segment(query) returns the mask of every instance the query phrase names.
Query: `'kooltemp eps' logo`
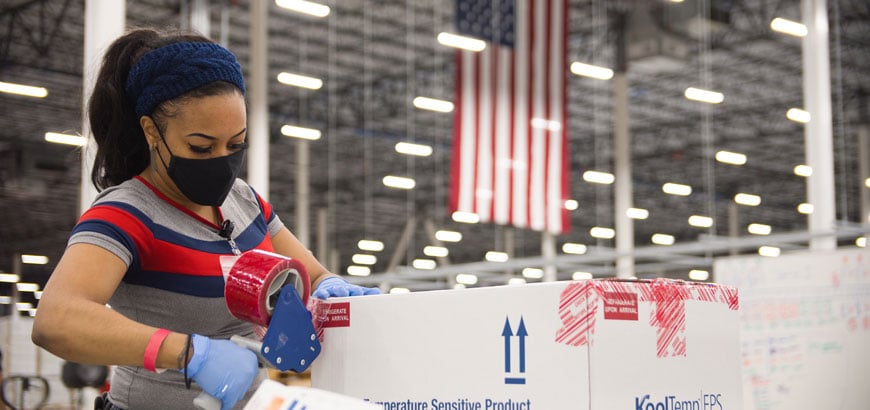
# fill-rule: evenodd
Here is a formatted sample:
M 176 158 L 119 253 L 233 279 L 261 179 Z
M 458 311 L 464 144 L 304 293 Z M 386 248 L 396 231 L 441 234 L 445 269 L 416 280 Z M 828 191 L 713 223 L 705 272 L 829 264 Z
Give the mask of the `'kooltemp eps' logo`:
M 504 338 L 505 368 L 505 384 L 525 384 L 526 380 L 524 375 L 525 371 L 526 358 L 525 351 L 525 343 L 528 333 L 524 323 L 523 317 L 521 316 L 516 332 L 513 332 L 508 316 L 506 318 L 502 334 Z M 514 370 L 512 366 L 513 357 L 512 352 L 512 340 L 516 337 L 518 340 L 518 366 L 517 370 L 521 377 L 511 375 Z

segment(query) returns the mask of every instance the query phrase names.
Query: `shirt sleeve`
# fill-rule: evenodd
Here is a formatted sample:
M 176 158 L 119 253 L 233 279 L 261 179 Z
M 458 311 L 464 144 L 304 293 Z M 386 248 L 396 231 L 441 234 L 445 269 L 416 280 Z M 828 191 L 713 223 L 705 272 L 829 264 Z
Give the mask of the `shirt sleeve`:
M 112 253 L 122 260 L 128 267 L 138 262 L 140 252 L 147 242 L 147 238 L 151 236 L 150 231 L 144 223 L 134 216 L 120 207 L 109 204 L 99 204 L 86 211 L 74 228 L 68 242 L 68 246 L 78 243 L 86 243 L 98 246 Z

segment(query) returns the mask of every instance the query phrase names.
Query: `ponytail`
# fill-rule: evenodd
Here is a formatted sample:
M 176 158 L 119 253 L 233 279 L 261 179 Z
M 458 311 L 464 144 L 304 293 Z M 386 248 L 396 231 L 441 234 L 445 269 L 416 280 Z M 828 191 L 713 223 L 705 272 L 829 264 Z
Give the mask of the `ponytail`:
M 124 88 L 131 68 L 138 58 L 150 51 L 163 46 L 179 42 L 210 42 L 212 41 L 195 33 L 179 32 L 161 32 L 150 29 L 136 29 L 115 40 L 106 51 L 87 109 L 91 131 L 97 144 L 97 151 L 91 175 L 92 182 L 97 189 L 101 190 L 121 183 L 142 172 L 150 164 L 150 155 L 147 142 L 135 111 L 135 103 L 131 101 Z

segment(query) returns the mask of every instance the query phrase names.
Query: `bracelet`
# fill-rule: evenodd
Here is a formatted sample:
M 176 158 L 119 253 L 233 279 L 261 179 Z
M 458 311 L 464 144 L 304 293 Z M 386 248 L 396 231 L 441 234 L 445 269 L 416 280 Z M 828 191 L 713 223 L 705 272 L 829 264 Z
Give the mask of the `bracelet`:
M 169 330 L 161 328 L 153 333 L 146 347 L 143 358 L 143 366 L 147 371 L 156 372 L 156 361 L 160 347 L 167 336 L 171 333 Z
M 189 356 L 191 348 L 192 334 L 187 335 L 186 343 L 184 351 L 184 363 L 183 372 L 185 384 L 186 389 L 189 390 L 191 386 L 191 381 L 188 375 L 188 366 Z

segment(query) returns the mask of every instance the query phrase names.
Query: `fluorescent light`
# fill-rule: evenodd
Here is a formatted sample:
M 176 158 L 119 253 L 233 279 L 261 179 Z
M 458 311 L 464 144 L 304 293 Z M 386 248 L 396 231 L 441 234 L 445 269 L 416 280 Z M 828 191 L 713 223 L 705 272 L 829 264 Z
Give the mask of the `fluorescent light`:
M 578 209 L 579 205 L 578 201 L 577 201 L 573 199 L 569 199 L 564 201 L 564 206 L 566 210 L 572 211 Z M 870 181 L 870 179 L 867 180 Z
M 865 179 L 864 183 L 867 188 L 870 188 L 870 177 L 869 177 Z
M 581 271 L 577 271 L 572 273 L 572 279 L 575 280 L 588 280 L 593 278 L 593 274 L 589 272 Z
M 16 287 L 19 292 L 35 292 L 39 290 L 39 285 L 35 283 L 18 283 L 17 282 Z
M 372 265 L 377 262 L 377 258 L 375 255 L 365 254 L 353 254 L 352 259 L 353 263 L 361 265 Z
M 665 246 L 673 245 L 675 241 L 675 237 L 671 235 L 657 233 L 652 235 L 651 242 L 658 245 L 667 245 Z
M 558 121 L 550 120 L 543 118 L 532 118 L 530 123 L 533 128 L 542 129 L 550 131 L 557 131 L 561 130 L 561 123 Z
M 476 275 L 472 274 L 457 274 L 455 278 L 456 283 L 462 284 L 465 285 L 473 285 L 477 283 L 478 282 L 478 278 Z
M 590 229 L 590 236 L 601 239 L 611 239 L 615 237 L 615 232 L 612 228 L 598 227 L 594 227 Z
M 647 219 L 649 215 L 649 211 L 645 209 L 639 208 L 628 208 L 626 211 L 626 216 L 632 219 L 643 220 Z
M 281 133 L 285 136 L 299 138 L 309 140 L 317 140 L 321 138 L 321 131 L 316 129 L 301 127 L 289 125 L 285 125 L 281 127 Z
M 477 223 L 481 220 L 478 215 L 473 213 L 461 211 L 457 211 L 452 214 L 452 218 L 455 222 L 464 223 L 471 223 L 469 224 Z
M 347 273 L 352 276 L 369 276 L 371 272 L 370 268 L 366 266 L 351 265 L 347 267 Z
M 436 265 L 436 261 L 429 259 L 418 259 L 413 260 L 412 265 L 415 269 L 426 270 L 430 270 L 435 269 Z
M 525 278 L 517 277 L 513 277 L 515 278 L 510 278 L 508 282 L 508 285 L 522 285 L 527 283 L 526 279 Z
M 734 201 L 739 204 L 749 206 L 757 206 L 761 204 L 761 197 L 758 195 L 743 193 L 739 193 L 734 196 Z
M 426 157 L 430 156 L 433 152 L 433 148 L 429 145 L 417 144 L 404 142 L 400 142 L 395 145 L 395 151 L 402 154 Z
M 780 248 L 772 246 L 762 246 L 758 248 L 758 254 L 762 256 L 771 257 L 775 257 L 779 256 L 781 252 Z
M 857 247 L 859 247 L 863 248 L 867 247 L 867 237 L 860 237 L 856 239 L 855 243 Z
M 610 173 L 590 170 L 584 172 L 582 177 L 586 182 L 602 184 L 612 184 L 615 180 L 614 175 Z
M 366 239 L 358 241 L 358 248 L 362 250 L 369 251 L 378 252 L 383 250 L 384 246 L 383 242 L 375 240 L 364 240 Z
M 410 293 L 410 289 L 402 287 L 394 287 L 390 289 L 389 293 L 392 294 L 405 294 Z
M 708 228 L 713 226 L 714 219 L 711 217 L 697 215 L 693 215 L 688 218 L 688 223 L 692 226 L 704 228 Z
M 0 283 L 15 283 L 19 281 L 20 279 L 19 275 L 15 274 L 4 273 L 0 274 Z
M 6 305 L 11 304 L 12 298 L 9 296 L 0 296 L 0 305 Z
M 801 176 L 803 177 L 807 177 L 811 176 L 813 172 L 812 167 L 805 165 L 801 164 L 794 167 L 793 171 L 795 175 Z
M 35 291 L 34 294 L 34 298 L 38 300 L 40 300 L 42 296 L 43 292 L 44 291 Z
M 413 104 L 416 108 L 439 112 L 446 113 L 452 112 L 454 108 L 454 104 L 450 101 L 426 97 L 420 96 L 413 99 Z
M 807 203 L 802 203 L 797 206 L 797 209 L 799 213 L 808 215 L 813 213 L 814 209 L 814 205 Z
M 16 309 L 19 311 L 26 311 L 32 309 L 33 307 L 32 303 L 28 302 L 17 302 L 16 305 Z
M 608 80 L 612 78 L 614 74 L 614 70 L 604 67 L 577 62 L 573 62 L 570 67 L 571 72 L 576 75 L 593 78 L 601 80 Z
M 672 183 L 668 182 L 670 183 L 665 183 L 662 187 L 663 192 L 673 195 L 682 196 L 689 196 L 692 192 L 692 187 L 688 185 L 680 184 L 676 183 Z
M 808 34 L 808 30 L 805 24 L 778 17 L 770 21 L 770 28 L 775 31 L 786 34 L 798 37 L 803 37 Z
M 772 229 L 770 225 L 763 224 L 757 223 L 753 223 L 747 226 L 747 230 L 750 234 L 759 235 L 768 235 L 771 233 Z
M 811 121 L 811 117 L 809 112 L 799 108 L 792 108 L 787 111 L 786 116 L 789 120 L 800 123 L 807 123 Z
M 581 255 L 587 253 L 587 246 L 583 244 L 575 243 L 571 243 L 569 242 L 562 245 L 562 249 L 563 253 L 568 254 L 572 254 Z
M 323 81 L 317 78 L 303 75 L 286 72 L 280 72 L 277 77 L 278 82 L 287 85 L 299 87 L 314 90 L 320 89 L 323 85 Z
M 522 276 L 528 279 L 539 279 L 543 278 L 544 274 L 544 269 L 527 267 L 522 270 Z
M 388 175 L 383 178 L 383 184 L 388 187 L 399 189 L 404 189 L 408 190 L 414 188 L 416 184 L 414 179 L 411 178 Z
M 699 270 L 695 269 L 690 271 L 688 275 L 690 279 L 697 281 L 704 281 L 708 280 L 709 276 L 709 271 L 703 270 Z
M 745 154 L 727 151 L 721 150 L 723 151 L 719 151 L 715 154 L 715 158 L 718 162 L 734 165 L 743 165 L 747 162 L 747 158 Z
M 446 46 L 478 52 L 484 50 L 486 46 L 485 42 L 481 40 L 469 37 L 454 34 L 445 32 L 440 32 L 437 37 L 437 41 L 441 44 Z
M 25 264 L 31 264 L 42 265 L 47 264 L 49 260 L 47 256 L 40 255 L 36 255 L 22 254 L 21 257 L 21 262 Z
M 714 91 L 707 90 L 691 87 L 690 87 L 685 90 L 684 94 L 687 99 L 707 103 L 714 104 L 718 104 L 724 102 L 724 94 Z
M 48 92 L 46 88 L 42 87 L 31 86 L 4 82 L 0 81 L 0 92 L 8 93 L 39 98 L 43 98 L 47 96 Z
M 460 242 L 462 239 L 462 233 L 455 231 L 444 230 L 440 230 L 435 232 L 435 238 L 440 241 L 447 242 Z
M 27 311 L 30 317 L 35 317 L 37 309 L 36 308 L 32 308 Z
M 424 254 L 431 257 L 445 257 L 450 253 L 446 247 L 438 246 L 425 246 L 423 250 Z
M 509 257 L 507 253 L 503 252 L 495 251 L 488 251 L 485 255 L 485 259 L 490 262 L 504 262 L 508 261 Z
M 328 6 L 304 0 L 276 0 L 276 5 L 283 8 L 293 11 L 321 18 L 325 17 L 330 13 L 330 9 Z
M 85 137 L 77 135 L 66 134 L 51 132 L 46 132 L 44 137 L 45 141 L 55 143 L 78 146 L 84 146 L 88 140 Z

